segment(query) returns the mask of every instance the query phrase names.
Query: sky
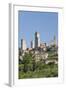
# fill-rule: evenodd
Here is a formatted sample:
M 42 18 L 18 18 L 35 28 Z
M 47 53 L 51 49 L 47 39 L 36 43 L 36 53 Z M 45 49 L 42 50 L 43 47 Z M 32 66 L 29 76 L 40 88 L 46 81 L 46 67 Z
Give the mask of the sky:
M 58 39 L 58 13 L 54 12 L 42 12 L 28 11 L 18 11 L 18 46 L 21 47 L 21 39 L 24 38 L 26 40 L 27 48 L 32 47 L 30 45 L 30 41 L 33 40 L 35 40 L 35 32 L 39 32 L 40 34 L 40 38 L 41 42 L 44 42 L 48 44 L 53 38 L 55 34 L 57 41 Z

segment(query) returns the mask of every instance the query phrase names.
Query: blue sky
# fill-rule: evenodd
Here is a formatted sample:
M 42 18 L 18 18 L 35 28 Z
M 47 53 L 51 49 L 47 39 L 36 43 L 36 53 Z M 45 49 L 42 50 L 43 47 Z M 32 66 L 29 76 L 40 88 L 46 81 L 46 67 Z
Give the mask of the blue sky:
M 27 45 L 27 47 L 30 47 L 30 41 L 35 39 L 34 36 L 34 35 L 36 31 L 40 33 L 40 40 L 43 42 L 49 43 L 53 38 L 55 34 L 57 41 L 58 39 L 58 13 L 54 12 L 36 12 L 32 11 L 34 12 L 30 11 L 19 11 L 18 14 L 18 46 L 21 47 L 21 39 L 24 37 L 26 41 Z

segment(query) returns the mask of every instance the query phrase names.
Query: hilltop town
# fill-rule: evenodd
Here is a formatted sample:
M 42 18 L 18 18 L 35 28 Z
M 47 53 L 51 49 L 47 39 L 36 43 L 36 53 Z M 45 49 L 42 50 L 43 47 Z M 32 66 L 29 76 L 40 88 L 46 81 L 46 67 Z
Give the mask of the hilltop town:
M 27 48 L 26 40 L 23 38 L 22 37 L 21 44 L 21 48 L 19 48 L 19 73 L 20 71 L 19 75 L 19 79 L 20 78 L 22 77 L 20 75 L 22 75 L 21 72 L 25 72 L 23 73 L 28 72 L 32 72 L 32 74 L 35 70 L 37 73 L 37 67 L 39 72 L 40 71 L 41 73 L 41 68 L 40 70 L 41 66 L 43 71 L 44 68 L 42 67 L 46 65 L 52 65 L 50 64 L 54 65 L 58 65 L 58 47 L 56 43 L 56 39 L 54 35 L 53 41 L 49 44 L 51 45 L 47 45 L 45 42 L 41 42 L 40 35 L 40 33 L 39 32 L 35 32 L 35 40 L 32 40 L 31 43 L 31 47 L 29 48 Z M 51 75 L 55 75 L 56 74 L 56 76 L 58 75 L 57 71 L 56 73 L 53 71 L 55 73 L 55 74 L 54 74 L 49 75 L 50 78 Z M 50 68 L 50 66 L 46 68 L 48 70 L 47 68 Z M 39 75 L 35 76 L 38 77 L 38 76 Z M 45 78 L 47 76 L 46 74 Z M 24 78 L 23 75 L 22 78 Z M 57 70 L 57 67 L 56 68 Z M 27 79 L 27 76 L 26 77 Z
M 57 57 L 56 60 L 52 61 L 54 60 L 51 61 L 47 60 L 49 56 L 48 53 L 49 55 L 49 50 L 50 48 L 52 52 L 54 49 L 54 53 L 57 54 L 58 46 L 57 48 L 55 37 L 52 43 L 48 46 L 47 47 L 46 43 L 40 41 L 40 33 L 36 32 L 35 33 L 35 42 L 33 39 L 31 42 L 31 47 L 29 48 L 25 47 L 28 46 L 26 44 L 26 40 L 24 39 L 21 40 L 21 48 L 19 50 L 19 59 L 22 60 L 23 60 L 23 55 L 24 57 L 25 53 L 29 53 L 27 54 L 31 53 L 33 56 L 36 62 L 41 60 L 41 59 L 45 61 L 43 62 L 50 63 L 48 62 L 53 62 L 57 63 Z

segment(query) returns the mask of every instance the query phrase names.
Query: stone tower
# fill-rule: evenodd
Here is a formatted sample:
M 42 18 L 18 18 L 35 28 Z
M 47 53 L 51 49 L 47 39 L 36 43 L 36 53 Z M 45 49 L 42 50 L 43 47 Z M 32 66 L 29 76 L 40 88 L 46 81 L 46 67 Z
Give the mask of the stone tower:
M 21 48 L 23 51 L 26 50 L 26 43 L 25 39 L 22 39 L 21 42 Z
M 21 45 L 21 50 L 25 51 L 27 47 L 26 46 L 26 41 L 24 37 L 24 34 L 22 32 L 22 36 Z
M 37 32 L 35 32 L 35 48 L 41 47 L 40 46 L 40 34 Z
M 31 48 L 34 48 L 34 40 L 32 40 L 31 43 Z

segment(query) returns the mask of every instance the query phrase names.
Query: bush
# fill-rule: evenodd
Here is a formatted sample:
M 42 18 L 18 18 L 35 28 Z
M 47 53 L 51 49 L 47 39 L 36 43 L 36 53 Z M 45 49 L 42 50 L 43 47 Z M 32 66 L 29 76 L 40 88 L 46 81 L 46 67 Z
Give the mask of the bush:
M 23 71 L 24 67 L 24 64 L 20 64 L 19 67 L 19 71 Z

